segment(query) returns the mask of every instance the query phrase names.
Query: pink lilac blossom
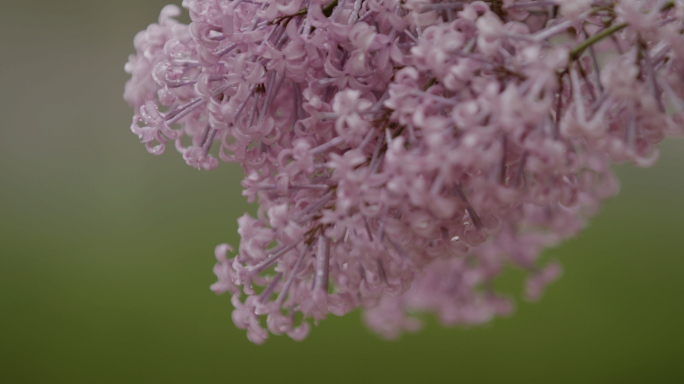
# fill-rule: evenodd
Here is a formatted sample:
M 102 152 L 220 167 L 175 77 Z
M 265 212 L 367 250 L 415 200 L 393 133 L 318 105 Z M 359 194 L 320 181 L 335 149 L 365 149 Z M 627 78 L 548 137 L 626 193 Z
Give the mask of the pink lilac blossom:
M 330 313 L 340 316 L 361 307 L 368 326 L 389 338 L 421 327 L 415 313 L 432 312 L 446 325 L 483 323 L 513 310 L 511 298 L 494 290 L 494 281 L 511 265 L 527 270 L 526 298 L 537 299 L 562 270 L 555 261 L 540 266 L 540 252 L 578 233 L 603 200 L 617 193 L 618 183 L 609 166 L 618 161 L 649 167 L 658 159 L 657 143 L 667 136 L 684 134 L 684 2 L 648 0 L 543 1 L 519 0 L 461 1 L 415 0 L 183 0 L 192 21 L 188 26 L 175 21 L 181 10 L 172 4 L 163 9 L 158 22 L 135 36 L 136 51 L 124 68 L 132 75 L 123 95 L 135 110 L 131 129 L 152 154 L 161 154 L 170 140 L 190 166 L 211 170 L 223 162 L 236 162 L 244 168 L 244 196 L 259 203 L 257 218 L 245 215 L 238 220 L 241 240 L 237 253 L 227 244 L 217 246 L 214 292 L 232 294 L 234 323 L 255 343 L 262 343 L 271 332 L 302 340 L 310 330 L 310 318 L 316 324 Z

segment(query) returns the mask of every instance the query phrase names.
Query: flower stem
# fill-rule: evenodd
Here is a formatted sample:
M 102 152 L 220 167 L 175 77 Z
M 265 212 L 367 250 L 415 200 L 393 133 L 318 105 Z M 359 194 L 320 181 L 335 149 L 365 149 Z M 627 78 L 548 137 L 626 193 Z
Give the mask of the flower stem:
M 580 57 L 584 50 L 606 37 L 611 35 L 627 27 L 629 23 L 622 23 L 605 29 L 589 38 L 576 47 L 570 52 L 570 56 L 571 60 L 576 60 Z
M 323 14 L 327 17 L 330 17 L 334 9 L 338 4 L 338 0 L 333 0 L 330 4 L 326 5 L 322 10 Z
M 593 36 L 589 38 L 582 43 L 576 47 L 570 52 L 570 56 L 571 60 L 576 60 L 580 57 L 584 50 L 591 46 L 602 39 L 615 33 L 625 28 L 630 24 L 626 23 L 622 23 L 605 29 Z M 662 6 L 659 10 L 659 12 L 664 12 L 674 7 L 676 2 L 672 1 L 669 1 Z
M 664 12 L 674 7 L 675 5 L 675 1 L 669 1 L 661 7 L 660 12 Z

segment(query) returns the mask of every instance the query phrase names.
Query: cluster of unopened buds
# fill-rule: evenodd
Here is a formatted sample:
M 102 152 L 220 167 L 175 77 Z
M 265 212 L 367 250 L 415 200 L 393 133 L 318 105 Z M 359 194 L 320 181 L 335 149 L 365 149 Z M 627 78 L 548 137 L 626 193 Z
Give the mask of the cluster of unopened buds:
M 524 295 L 535 300 L 562 271 L 557 262 L 539 263 L 542 250 L 578 233 L 603 201 L 619 190 L 610 164 L 623 161 L 646 167 L 657 161 L 657 145 L 665 136 L 684 134 L 684 1 L 633 0 L 500 0 L 478 1 L 436 0 L 183 0 L 192 21 L 188 26 L 175 20 L 181 9 L 171 5 L 164 8 L 158 22 L 135 36 L 136 51 L 124 69 L 133 76 L 125 88 L 125 99 L 136 109 L 131 128 L 152 154 L 161 154 L 170 140 L 189 165 L 210 170 L 225 162 L 236 162 L 244 168 L 243 195 L 259 203 L 258 216 L 238 219 L 241 242 L 237 253 L 227 244 L 217 246 L 214 291 L 232 293 L 233 319 L 253 343 L 263 343 L 269 332 L 302 339 L 309 333 L 311 317 L 316 323 L 330 313 L 341 316 L 361 306 L 367 325 L 388 338 L 421 326 L 416 314 L 432 311 L 445 325 L 482 323 L 513 310 L 511 298 L 494 290 L 494 282 L 511 264 L 528 272 Z

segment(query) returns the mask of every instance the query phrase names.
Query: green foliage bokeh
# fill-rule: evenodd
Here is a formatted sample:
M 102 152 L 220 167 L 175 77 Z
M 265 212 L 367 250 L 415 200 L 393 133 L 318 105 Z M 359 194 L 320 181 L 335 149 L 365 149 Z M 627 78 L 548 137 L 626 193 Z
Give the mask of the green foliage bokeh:
M 545 253 L 545 258 L 559 258 L 565 266 L 565 276 L 550 288 L 541 303 L 519 302 L 515 315 L 472 329 L 445 329 L 429 318 L 423 331 L 386 342 L 365 329 L 358 313 L 326 320 L 301 344 L 284 337 L 272 337 L 262 346 L 252 345 L 232 323 L 229 296 L 216 297 L 208 288 L 213 281 L 214 245 L 223 242 L 238 245 L 236 218 L 253 209 L 240 194 L 241 169 L 223 164 L 213 172 L 200 172 L 185 165 L 172 148 L 162 157 L 150 156 L 129 130 L 131 111 L 121 98 L 127 76 L 122 70 L 136 32 L 155 20 L 165 1 L 42 1 L 7 3 L 0 15 L 0 106 L 3 124 L 0 132 L 0 381 L 6 383 L 255 383 L 283 380 L 301 383 L 412 382 L 516 382 L 618 383 L 676 382 L 681 374 L 684 274 L 684 142 L 666 142 L 660 164 L 648 171 L 619 166 L 623 189 L 619 197 L 608 202 L 582 236 Z M 513 270 L 502 284 L 520 297 L 520 280 Z

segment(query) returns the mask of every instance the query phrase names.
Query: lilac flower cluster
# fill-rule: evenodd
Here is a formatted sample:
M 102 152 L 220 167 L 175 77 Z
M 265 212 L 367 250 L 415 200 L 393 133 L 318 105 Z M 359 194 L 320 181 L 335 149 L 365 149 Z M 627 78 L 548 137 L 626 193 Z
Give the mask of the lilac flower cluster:
M 233 319 L 254 343 L 262 343 L 270 331 L 300 340 L 308 334 L 310 317 L 317 323 L 329 313 L 341 316 L 361 306 L 369 327 L 390 338 L 421 325 L 414 312 L 434 312 L 444 324 L 478 324 L 512 311 L 513 304 L 509 297 L 496 292 L 492 284 L 506 266 L 515 265 L 528 272 L 526 296 L 535 300 L 562 271 L 558 263 L 538 264 L 540 251 L 576 234 L 618 186 L 610 163 L 627 162 L 646 167 L 658 159 L 656 144 L 667 135 L 684 134 L 684 2 L 649 0 L 579 0 L 575 1 L 515 0 L 465 1 L 449 0 L 183 0 L 192 21 L 188 26 L 175 21 L 181 10 L 171 5 L 163 8 L 158 22 L 135 36 L 136 53 L 124 67 L 133 77 L 126 85 L 124 98 L 136 109 L 131 128 L 152 154 L 161 154 L 170 140 L 190 166 L 211 170 L 221 161 L 239 163 L 245 171 L 243 195 L 259 203 L 257 219 L 246 215 L 238 219 L 241 242 L 235 257 L 227 244 L 217 246 L 214 291 L 232 293 Z

